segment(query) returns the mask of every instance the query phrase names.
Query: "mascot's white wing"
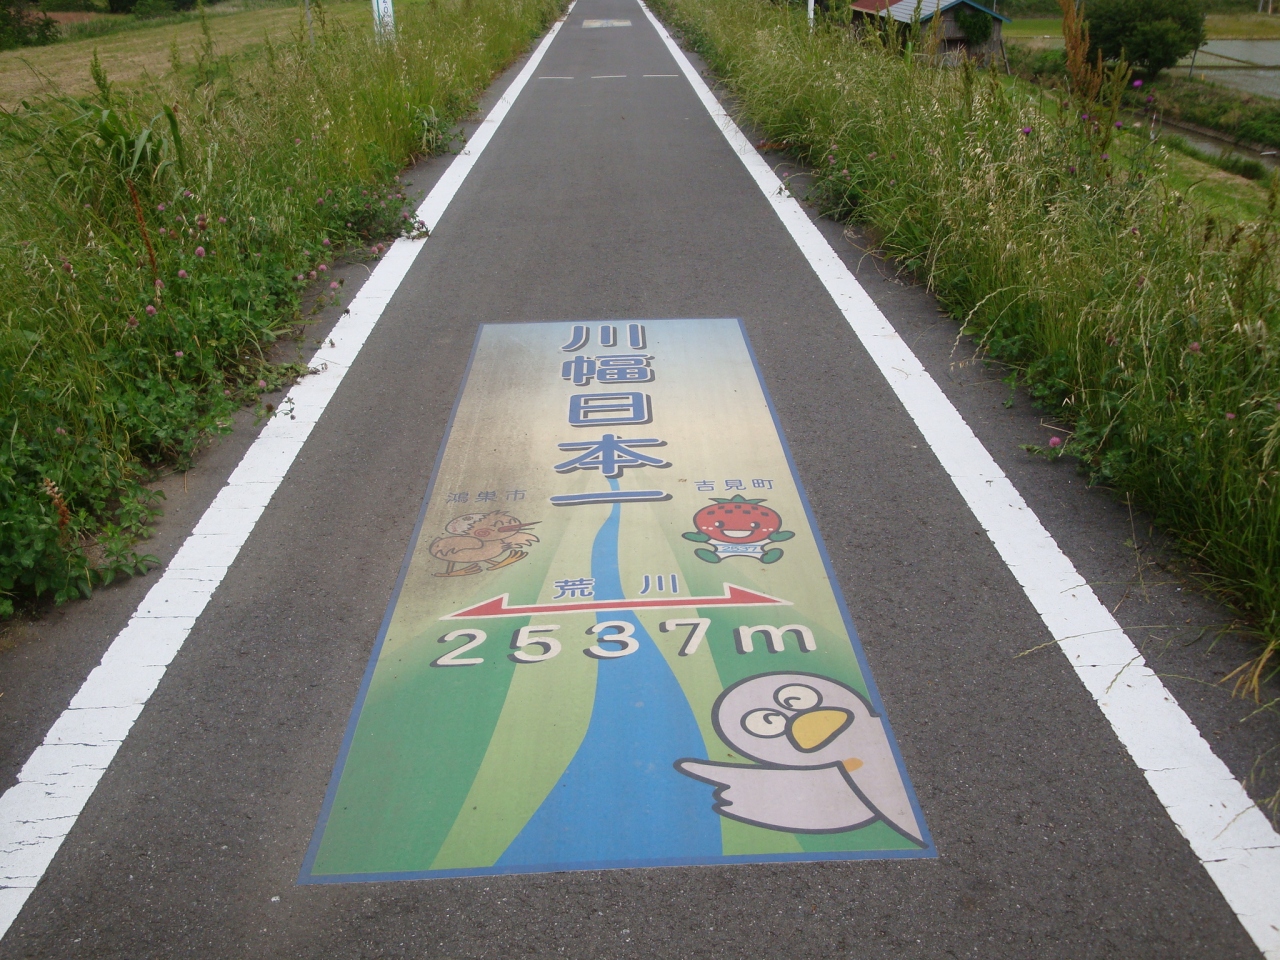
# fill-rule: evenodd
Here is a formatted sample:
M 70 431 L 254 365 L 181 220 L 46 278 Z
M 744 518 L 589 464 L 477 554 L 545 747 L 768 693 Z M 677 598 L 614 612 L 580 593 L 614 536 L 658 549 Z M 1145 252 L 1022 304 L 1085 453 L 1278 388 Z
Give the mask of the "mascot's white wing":
M 922 831 L 917 821 L 900 772 L 892 752 L 881 720 L 874 719 L 875 727 L 865 724 L 860 732 L 862 743 L 859 749 L 861 763 L 848 776 L 864 799 L 879 812 L 888 824 L 923 847 Z
M 763 827 L 792 832 L 832 832 L 856 828 L 878 819 L 879 815 L 859 798 L 838 768 L 781 769 L 716 763 L 688 759 L 678 761 L 674 766 L 684 774 L 717 787 L 714 810 L 721 815 Z

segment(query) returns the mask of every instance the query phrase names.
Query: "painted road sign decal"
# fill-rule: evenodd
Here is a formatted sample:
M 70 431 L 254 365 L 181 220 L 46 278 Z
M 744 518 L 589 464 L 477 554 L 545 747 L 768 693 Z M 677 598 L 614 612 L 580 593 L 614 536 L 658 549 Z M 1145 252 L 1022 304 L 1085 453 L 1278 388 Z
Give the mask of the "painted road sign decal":
M 299 881 L 311 883 L 663 865 L 934 856 L 935 851 L 741 325 L 736 319 L 483 325 L 398 585 L 373 652 Z

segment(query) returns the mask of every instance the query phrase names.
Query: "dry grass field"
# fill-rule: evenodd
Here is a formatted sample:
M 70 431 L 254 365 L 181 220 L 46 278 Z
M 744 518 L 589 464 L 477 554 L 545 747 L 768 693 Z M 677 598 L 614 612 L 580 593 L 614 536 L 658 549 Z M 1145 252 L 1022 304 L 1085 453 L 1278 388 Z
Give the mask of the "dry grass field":
M 95 48 L 107 76 L 115 83 L 131 83 L 169 73 L 175 43 L 181 61 L 190 65 L 197 57 L 203 41 L 200 22 L 193 20 L 125 31 L 100 37 L 64 42 L 45 47 L 27 48 L 0 53 L 0 108 L 13 109 L 24 99 L 41 93 L 58 91 L 75 96 L 93 90 L 88 65 Z M 304 31 L 301 4 L 245 10 L 226 4 L 210 9 L 208 21 L 217 53 L 242 56 L 261 46 L 267 36 L 275 40 Z M 325 14 L 330 20 L 348 21 L 362 16 L 372 18 L 370 4 L 362 2 L 343 2 L 326 5 Z

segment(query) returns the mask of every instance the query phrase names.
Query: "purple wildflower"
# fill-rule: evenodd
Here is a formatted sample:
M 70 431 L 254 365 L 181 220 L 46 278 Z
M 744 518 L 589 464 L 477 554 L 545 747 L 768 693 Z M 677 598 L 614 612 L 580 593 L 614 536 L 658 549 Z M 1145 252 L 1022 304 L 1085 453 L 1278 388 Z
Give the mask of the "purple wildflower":
M 1057 436 L 1052 436 L 1048 442 L 1048 446 L 1052 449 L 1059 449 L 1063 444 L 1063 440 Z
M 157 312 L 157 308 L 153 305 L 149 304 L 145 307 L 145 311 L 148 316 L 154 316 Z
M 205 247 L 201 246 L 196 246 L 194 253 L 197 257 L 202 258 L 206 255 Z

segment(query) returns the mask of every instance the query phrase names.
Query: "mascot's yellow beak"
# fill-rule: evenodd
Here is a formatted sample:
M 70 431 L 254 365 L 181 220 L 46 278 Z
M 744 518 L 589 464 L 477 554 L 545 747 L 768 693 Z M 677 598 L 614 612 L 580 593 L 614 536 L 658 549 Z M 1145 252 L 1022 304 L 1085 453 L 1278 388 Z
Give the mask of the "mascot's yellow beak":
M 847 710 L 836 708 L 821 708 L 801 713 L 793 718 L 788 729 L 789 738 L 798 749 L 804 752 L 810 752 L 820 749 L 846 729 L 853 722 L 853 715 Z

